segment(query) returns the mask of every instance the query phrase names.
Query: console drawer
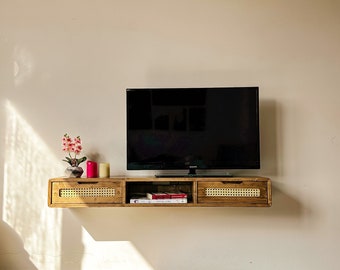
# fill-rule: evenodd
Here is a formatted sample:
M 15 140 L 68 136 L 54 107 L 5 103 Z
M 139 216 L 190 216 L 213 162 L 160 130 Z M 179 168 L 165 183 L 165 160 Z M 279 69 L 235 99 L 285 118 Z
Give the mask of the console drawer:
M 120 181 L 108 181 L 102 182 L 98 181 L 86 181 L 82 182 L 79 178 L 79 181 L 68 180 L 62 181 L 50 181 L 49 186 L 50 191 L 49 206 L 63 207 L 62 204 L 66 204 L 69 206 L 80 206 L 90 204 L 119 204 L 123 203 L 122 192 L 122 185 Z
M 202 204 L 217 203 L 230 204 L 230 206 L 253 206 L 271 206 L 271 199 L 270 194 L 271 194 L 269 181 L 241 181 L 233 180 L 231 181 L 222 181 L 208 182 L 202 181 L 198 182 L 197 191 L 197 204 L 204 203 Z

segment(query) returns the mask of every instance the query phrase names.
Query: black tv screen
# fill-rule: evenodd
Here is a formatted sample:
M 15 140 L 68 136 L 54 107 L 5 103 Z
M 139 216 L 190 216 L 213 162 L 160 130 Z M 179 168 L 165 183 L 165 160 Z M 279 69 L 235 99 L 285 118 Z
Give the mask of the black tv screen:
M 199 169 L 207 170 L 212 169 L 255 169 L 260 168 L 259 117 L 259 98 L 258 87 L 221 87 L 217 88 L 171 88 L 127 89 L 127 170 L 166 170 Z

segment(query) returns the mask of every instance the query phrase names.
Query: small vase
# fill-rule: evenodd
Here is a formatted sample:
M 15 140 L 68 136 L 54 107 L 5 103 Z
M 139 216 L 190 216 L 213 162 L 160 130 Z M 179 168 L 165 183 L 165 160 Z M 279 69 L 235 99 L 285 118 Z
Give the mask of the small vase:
M 80 178 L 83 173 L 83 169 L 80 167 L 72 166 L 70 166 L 66 168 L 65 172 L 67 177 L 72 178 Z

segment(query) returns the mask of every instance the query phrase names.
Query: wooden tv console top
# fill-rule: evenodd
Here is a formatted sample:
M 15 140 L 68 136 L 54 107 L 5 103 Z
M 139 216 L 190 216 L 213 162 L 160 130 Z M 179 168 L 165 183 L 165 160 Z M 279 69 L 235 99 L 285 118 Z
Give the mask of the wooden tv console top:
M 48 206 L 60 208 L 85 207 L 225 207 L 229 206 L 254 207 L 268 207 L 272 205 L 271 180 L 265 177 L 248 177 L 244 176 L 240 177 L 166 177 L 121 177 L 99 178 L 53 178 L 49 180 L 48 189 Z M 152 201 L 145 198 L 147 193 L 185 194 L 186 199 L 157 201 L 153 200 Z

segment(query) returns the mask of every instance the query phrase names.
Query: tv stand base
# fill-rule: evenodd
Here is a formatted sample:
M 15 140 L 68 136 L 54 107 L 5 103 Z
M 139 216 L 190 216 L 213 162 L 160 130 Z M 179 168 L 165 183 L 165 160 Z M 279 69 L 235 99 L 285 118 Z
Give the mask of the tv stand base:
M 99 178 L 55 178 L 49 180 L 48 197 L 48 203 L 49 207 L 69 208 L 74 207 L 224 207 L 229 206 L 252 207 L 266 207 L 271 206 L 272 202 L 271 187 L 271 179 L 264 177 L 227 177 L 224 175 L 210 175 L 178 176 L 170 176 L 149 177 L 121 177 Z M 185 194 L 185 200 L 175 201 L 144 200 L 148 193 Z M 138 203 L 134 202 L 137 197 Z

